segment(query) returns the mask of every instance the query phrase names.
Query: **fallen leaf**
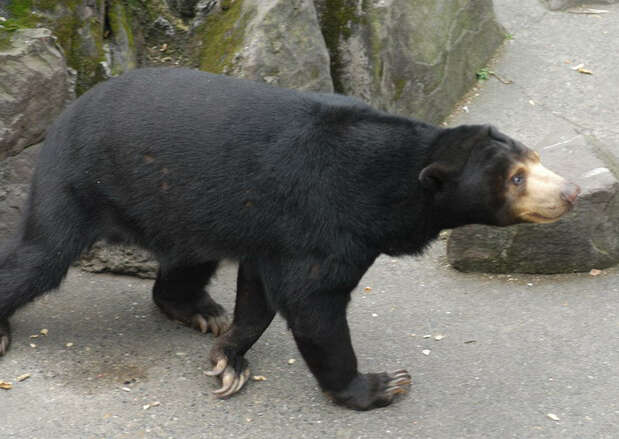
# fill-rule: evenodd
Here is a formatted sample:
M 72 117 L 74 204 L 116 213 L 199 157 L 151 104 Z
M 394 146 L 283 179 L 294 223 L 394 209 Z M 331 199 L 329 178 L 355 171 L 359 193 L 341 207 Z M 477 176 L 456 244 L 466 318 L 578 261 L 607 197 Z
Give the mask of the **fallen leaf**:
M 593 75 L 593 72 L 590 70 L 584 68 L 580 68 L 576 70 L 582 74 Z
M 597 276 L 601 274 L 602 272 L 601 270 L 597 269 L 593 269 L 588 273 L 592 276 Z
M 23 374 L 16 378 L 17 381 L 20 382 L 21 382 L 31 377 L 31 374 L 29 373 L 25 373 L 27 374 Z
M 9 382 L 4 381 L 0 380 L 0 389 L 9 390 L 12 388 L 12 384 Z
M 547 416 L 550 419 L 554 421 L 558 421 L 561 419 L 558 416 L 552 413 L 548 413 Z
M 372 287 L 368 286 L 367 285 L 364 289 L 364 291 L 368 292 L 371 291 L 372 291 Z
M 267 378 L 261 375 L 256 375 L 251 378 L 255 381 L 266 381 L 267 379 Z

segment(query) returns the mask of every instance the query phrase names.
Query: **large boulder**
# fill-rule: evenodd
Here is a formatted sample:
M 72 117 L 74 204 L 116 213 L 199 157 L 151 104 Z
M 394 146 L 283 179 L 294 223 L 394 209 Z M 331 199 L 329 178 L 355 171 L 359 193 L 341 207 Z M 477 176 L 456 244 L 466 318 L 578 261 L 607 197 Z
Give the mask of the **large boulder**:
M 347 0 L 316 0 L 321 26 L 331 57 L 331 71 L 336 91 L 359 97 L 385 110 L 437 123 L 449 114 L 455 104 L 476 80 L 476 72 L 485 65 L 504 39 L 505 31 L 496 21 L 492 0 L 379 0 L 369 1 Z
M 63 49 L 67 64 L 77 72 L 76 89 L 78 95 L 84 92 L 98 82 L 136 67 L 137 63 L 137 53 L 134 40 L 134 22 L 130 13 L 132 3 L 121 0 L 35 0 L 29 1 L 11 2 L 12 6 L 7 8 L 7 14 L 12 26 L 21 28 L 44 27 L 50 29 Z
M 0 161 L 0 243 L 5 241 L 14 235 L 17 230 L 19 222 L 23 212 L 28 194 L 34 166 L 40 150 L 41 144 L 28 147 L 19 154 Z
M 70 100 L 74 99 L 73 79 L 68 70 L 61 50 L 49 29 L 40 28 L 38 29 L 21 29 L 11 32 L 0 32 L 0 159 L 17 154 L 27 146 L 41 141 L 48 126 L 60 113 Z
M 200 69 L 216 73 L 224 73 L 244 78 L 263 81 L 285 87 L 298 89 L 331 92 L 333 88 L 329 70 L 329 55 L 322 36 L 313 2 L 309 0 L 300 0 L 293 2 L 286 0 L 223 0 L 208 11 L 208 15 L 200 20 L 200 24 L 193 30 L 196 40 L 198 61 Z
M 548 167 L 569 178 L 580 186 L 582 191 L 574 210 L 556 223 L 543 225 L 526 224 L 505 228 L 481 226 L 468 226 L 454 230 L 449 237 L 447 249 L 449 262 L 458 270 L 503 273 L 517 272 L 526 273 L 554 273 L 588 271 L 594 268 L 602 269 L 619 263 L 619 158 L 615 149 L 604 145 L 592 137 L 578 136 L 567 142 L 545 142 L 551 145 L 540 150 L 542 160 Z

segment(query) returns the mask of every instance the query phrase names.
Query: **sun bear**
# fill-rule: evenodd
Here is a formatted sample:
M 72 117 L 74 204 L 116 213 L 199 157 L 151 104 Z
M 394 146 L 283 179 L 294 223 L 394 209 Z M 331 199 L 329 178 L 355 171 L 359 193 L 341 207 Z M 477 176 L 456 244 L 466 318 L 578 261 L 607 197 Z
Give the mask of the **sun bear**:
M 420 253 L 442 230 L 472 223 L 505 226 L 521 222 L 553 222 L 571 208 L 579 189 L 542 166 L 536 153 L 488 125 L 443 128 L 379 111 L 356 99 L 338 95 L 303 92 L 187 69 L 140 69 L 102 83 L 84 94 L 67 108 L 48 131 L 35 172 L 23 220 L 16 237 L 0 249 L 0 354 L 6 353 L 10 342 L 9 317 L 20 307 L 60 284 L 72 262 L 98 239 L 136 244 L 151 251 L 161 265 L 153 289 L 154 302 L 171 318 L 220 337 L 211 351 L 212 375 L 221 376 L 222 386 L 214 394 L 225 398 L 240 390 L 250 375 L 244 355 L 267 328 L 277 311 L 286 319 L 301 354 L 323 390 L 339 403 L 359 411 L 387 405 L 410 384 L 410 375 L 402 369 L 392 373 L 359 373 L 345 313 L 351 292 L 379 254 L 400 255 Z M 239 262 L 236 303 L 231 324 L 221 306 L 210 297 L 206 288 L 220 260 L 231 257 Z

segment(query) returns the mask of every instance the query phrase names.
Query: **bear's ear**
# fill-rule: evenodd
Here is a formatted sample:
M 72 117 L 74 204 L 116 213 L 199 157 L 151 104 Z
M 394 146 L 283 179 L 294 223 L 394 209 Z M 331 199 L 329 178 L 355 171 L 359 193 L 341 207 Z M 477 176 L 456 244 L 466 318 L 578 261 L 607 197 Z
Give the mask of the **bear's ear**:
M 424 188 L 433 192 L 439 192 L 449 177 L 450 170 L 443 164 L 435 162 L 422 169 L 418 177 L 421 184 Z

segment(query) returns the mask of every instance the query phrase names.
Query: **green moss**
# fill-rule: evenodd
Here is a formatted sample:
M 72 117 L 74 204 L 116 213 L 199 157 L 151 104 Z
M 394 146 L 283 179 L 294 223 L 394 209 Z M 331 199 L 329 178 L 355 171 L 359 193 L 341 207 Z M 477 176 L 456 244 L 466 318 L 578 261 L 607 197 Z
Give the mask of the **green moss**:
M 55 9 L 59 2 L 59 0 L 34 0 L 34 4 L 37 9 L 41 10 L 50 11 Z
M 382 18 L 376 15 L 376 11 L 371 11 L 367 1 L 364 0 L 363 5 L 364 15 L 364 19 L 363 23 L 369 36 L 369 51 L 368 56 L 371 70 L 370 71 L 374 87 L 378 88 L 384 72 L 384 62 L 381 55 L 383 50 L 383 43 L 380 37 L 380 29 Z
M 360 23 L 361 19 L 357 14 L 357 0 L 321 0 L 316 4 L 317 8 L 319 22 L 326 45 L 330 55 L 330 68 L 335 91 L 340 93 L 344 92 L 344 87 L 339 73 L 344 65 L 339 52 L 339 47 L 340 41 L 350 38 L 353 26 Z
M 39 21 L 39 20 L 36 16 L 32 14 L 32 0 L 10 0 L 7 7 L 10 17 L 7 21 L 3 22 L 4 29 L 11 31 L 21 28 L 28 28 L 35 27 Z
M 394 101 L 398 101 L 401 97 L 403 93 L 405 87 L 408 81 L 404 78 L 398 78 L 393 81 L 395 89 L 394 97 Z
M 127 66 L 113 66 L 112 74 L 116 75 L 122 73 L 123 73 L 125 67 L 131 69 L 136 67 L 134 60 L 134 57 L 136 53 L 134 37 L 130 23 L 129 11 L 124 6 L 122 2 L 118 0 L 111 0 L 111 2 L 108 6 L 107 13 L 110 28 L 113 36 L 117 39 L 123 34 L 127 40 L 127 46 L 130 56 Z
M 8 12 L 12 15 L 10 16 L 17 19 L 19 18 L 23 18 L 27 16 L 31 15 L 32 7 L 32 0 L 10 0 L 8 6 Z
M 108 17 L 112 33 L 117 35 L 123 33 L 127 36 L 129 49 L 131 52 L 135 53 L 135 43 L 130 20 L 128 16 L 128 12 L 120 1 L 116 0 L 109 5 L 108 13 Z
M 245 29 L 252 16 L 250 12 L 242 13 L 243 0 L 237 0 L 232 2 L 227 2 L 227 8 L 217 12 L 211 13 L 206 19 L 204 24 L 199 28 L 197 33 L 201 36 L 201 40 L 202 46 L 199 52 L 199 69 L 215 73 L 223 73 L 225 68 L 230 65 L 235 54 L 241 49 L 245 34 Z
M 76 91 L 79 96 L 105 77 L 100 62 L 104 60 L 102 34 L 102 25 L 97 17 L 91 17 L 85 22 L 80 19 L 77 8 L 78 3 L 73 0 L 61 2 L 66 11 L 62 15 L 48 24 L 58 39 L 58 42 L 64 50 L 68 65 L 77 71 Z
M 11 46 L 11 40 L 12 32 L 7 31 L 3 29 L 0 29 L 0 50 L 5 50 L 10 48 Z

